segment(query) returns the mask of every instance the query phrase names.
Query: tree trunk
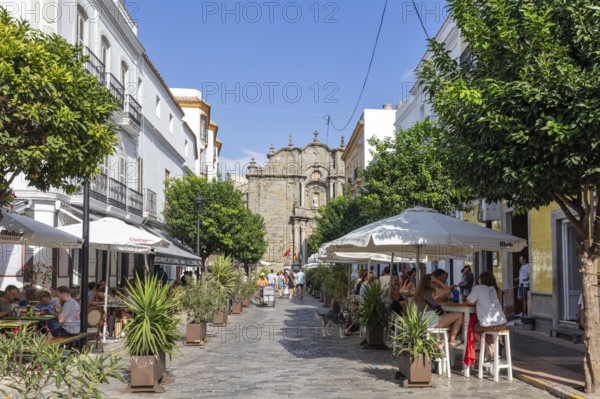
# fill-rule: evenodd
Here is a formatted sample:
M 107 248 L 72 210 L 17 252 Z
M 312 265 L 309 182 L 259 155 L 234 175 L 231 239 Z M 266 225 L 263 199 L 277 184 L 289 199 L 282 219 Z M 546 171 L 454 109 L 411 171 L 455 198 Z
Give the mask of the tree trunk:
M 582 290 L 583 294 L 584 308 L 584 326 L 585 324 L 584 340 L 586 347 L 586 352 L 584 360 L 585 384 L 586 393 L 597 393 L 600 374 L 600 315 L 597 285 L 598 287 L 597 255 L 592 252 L 586 244 L 580 246 L 580 257 L 583 286 Z

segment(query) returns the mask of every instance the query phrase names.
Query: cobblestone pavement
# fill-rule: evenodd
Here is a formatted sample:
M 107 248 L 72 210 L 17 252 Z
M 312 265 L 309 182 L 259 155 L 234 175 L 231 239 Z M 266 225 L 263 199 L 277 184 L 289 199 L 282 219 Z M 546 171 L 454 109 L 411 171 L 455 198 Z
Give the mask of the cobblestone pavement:
M 414 398 L 453 398 L 553 398 L 550 394 L 517 380 L 509 381 L 503 378 L 498 384 L 489 379 L 480 380 L 474 376 L 465 379 L 457 370 L 450 379 L 434 375 L 434 388 L 403 388 L 394 377 L 398 362 L 391 357 L 391 350 L 364 350 L 359 344 L 359 336 L 340 338 L 337 330 L 324 339 L 315 319 L 315 312 L 327 313 L 320 303 L 308 295 L 301 299 L 278 299 L 275 308 L 245 308 L 243 315 L 230 316 L 228 326 L 224 328 L 209 327 L 210 339 L 204 348 L 182 346 L 180 356 L 168 364 L 168 372 L 175 381 L 165 385 L 166 394 L 123 394 L 126 384 L 115 381 L 102 390 L 111 398 L 156 397 L 182 399 L 208 397 L 312 398 L 319 397 L 351 398 L 362 397 L 389 398 L 403 396 Z

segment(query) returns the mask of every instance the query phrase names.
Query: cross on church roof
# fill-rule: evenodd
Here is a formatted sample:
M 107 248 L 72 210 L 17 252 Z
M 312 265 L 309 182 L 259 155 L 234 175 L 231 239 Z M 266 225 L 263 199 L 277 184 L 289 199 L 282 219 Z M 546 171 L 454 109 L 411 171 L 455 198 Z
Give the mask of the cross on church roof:
M 313 142 L 315 143 L 319 143 L 319 139 L 318 138 L 319 133 L 316 129 L 315 132 L 312 134 L 314 134 L 314 138 Z

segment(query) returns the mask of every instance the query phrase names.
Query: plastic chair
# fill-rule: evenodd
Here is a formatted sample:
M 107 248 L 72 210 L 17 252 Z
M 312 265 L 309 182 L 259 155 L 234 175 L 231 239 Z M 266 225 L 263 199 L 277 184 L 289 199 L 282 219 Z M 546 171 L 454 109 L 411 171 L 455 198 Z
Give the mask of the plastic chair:
M 451 378 L 450 348 L 449 343 L 448 332 L 448 328 L 428 328 L 428 333 L 435 336 L 437 339 L 442 338 L 444 343 L 442 350 L 443 350 L 442 357 L 435 359 L 438 363 L 438 374 L 441 375 L 445 371 L 448 378 Z
M 101 336 L 103 325 L 105 321 L 105 313 L 103 309 L 99 307 L 92 307 L 88 309 L 87 318 L 87 331 L 90 337 L 95 337 L 96 341 L 96 350 L 101 344 Z M 96 331 L 90 331 L 90 329 L 94 330 Z
M 503 331 L 491 332 L 483 332 L 481 336 L 481 345 L 478 369 L 478 378 L 483 378 L 483 367 L 492 368 L 493 377 L 495 382 L 499 382 L 499 369 L 507 369 L 507 374 L 508 380 L 512 380 L 512 364 L 510 342 L 510 330 L 501 330 Z M 484 363 L 485 347 L 485 341 L 488 334 L 493 338 L 494 348 L 493 360 L 492 363 Z M 505 342 L 506 358 L 505 362 L 500 363 L 499 348 L 500 336 L 505 336 Z

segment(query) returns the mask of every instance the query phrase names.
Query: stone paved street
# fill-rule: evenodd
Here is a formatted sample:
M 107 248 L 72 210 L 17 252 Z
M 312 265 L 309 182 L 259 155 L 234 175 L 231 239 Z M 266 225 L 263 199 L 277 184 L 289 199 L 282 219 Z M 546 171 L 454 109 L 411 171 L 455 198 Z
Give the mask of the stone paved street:
M 113 398 L 153 397 L 176 398 L 253 397 L 270 398 L 309 397 L 335 397 L 344 398 L 367 397 L 388 398 L 402 396 L 418 398 L 503 398 L 553 398 L 550 394 L 517 380 L 510 382 L 503 378 L 498 384 L 489 379 L 480 380 L 474 377 L 468 379 L 455 372 L 450 379 L 434 376 L 435 388 L 416 388 L 404 389 L 394 377 L 397 367 L 390 350 L 365 350 L 359 345 L 360 339 L 357 335 L 340 339 L 337 333 L 324 338 L 316 327 L 315 312 L 327 313 L 321 304 L 309 295 L 300 300 L 278 299 L 276 308 L 245 308 L 242 316 L 230 316 L 227 328 L 209 328 L 211 337 L 205 348 L 181 346 L 181 355 L 169 365 L 169 373 L 176 381 L 165 386 L 167 392 L 161 395 L 151 394 L 124 394 L 125 383 L 113 383 L 103 391 Z M 113 344 L 110 349 L 116 349 L 117 344 Z

